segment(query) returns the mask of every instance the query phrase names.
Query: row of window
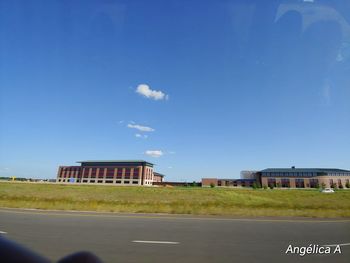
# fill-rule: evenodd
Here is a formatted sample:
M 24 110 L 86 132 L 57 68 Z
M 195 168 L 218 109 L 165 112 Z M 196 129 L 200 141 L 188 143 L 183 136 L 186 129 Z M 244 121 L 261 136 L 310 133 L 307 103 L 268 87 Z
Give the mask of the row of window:
M 312 177 L 325 175 L 326 176 L 350 176 L 350 173 L 342 173 L 344 172 L 336 173 L 324 173 L 324 174 L 313 172 L 264 172 L 263 171 L 262 176 L 267 177 Z
M 228 180 L 218 180 L 218 186 L 235 186 L 252 187 L 253 185 L 253 181 L 244 181 Z
M 264 172 L 263 171 L 262 176 L 271 177 L 312 177 L 317 176 L 317 173 L 311 172 Z
M 303 179 L 301 179 L 297 178 L 296 180 L 295 178 L 295 187 L 298 188 L 303 188 L 308 187 L 313 188 L 317 188 L 321 185 L 320 184 L 318 179 L 310 179 L 309 182 L 308 182 Z M 270 178 L 267 180 L 268 186 L 278 187 L 276 186 L 283 187 L 289 187 L 292 185 L 290 184 L 291 180 L 289 179 L 281 179 L 280 185 L 277 185 L 277 183 L 276 179 Z M 339 187 L 343 186 L 341 178 L 336 181 L 332 179 L 329 180 L 329 185 L 331 186 L 335 186 Z M 349 179 L 345 179 L 345 184 L 347 184 L 349 183 Z
M 113 183 L 113 180 L 89 180 L 78 180 L 75 182 L 80 183 L 80 182 L 84 183 Z M 139 184 L 139 181 L 127 181 L 117 180 L 116 179 L 115 184 Z M 68 179 L 58 179 L 58 182 L 70 182 L 70 180 Z

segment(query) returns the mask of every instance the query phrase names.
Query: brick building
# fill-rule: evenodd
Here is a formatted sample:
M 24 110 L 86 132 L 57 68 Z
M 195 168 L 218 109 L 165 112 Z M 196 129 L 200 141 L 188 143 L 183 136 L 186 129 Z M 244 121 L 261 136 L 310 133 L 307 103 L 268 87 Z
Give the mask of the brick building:
M 255 183 L 262 186 L 269 186 L 283 188 L 317 188 L 322 186 L 328 188 L 333 187 L 344 188 L 349 184 L 350 176 L 350 171 L 346 170 L 330 168 L 297 168 L 294 167 L 290 168 L 270 168 L 259 171 L 246 171 L 240 175 L 245 178 L 237 179 L 202 178 L 202 186 L 207 187 L 211 185 L 218 186 L 234 187 L 237 186 L 250 187 Z
M 139 185 L 152 186 L 154 181 L 162 181 L 164 176 L 153 171 L 153 164 L 142 160 L 98 160 L 96 161 L 84 161 L 76 162 L 82 164 L 79 166 L 60 166 L 59 168 L 56 182 L 63 183 L 85 183 L 127 185 Z
M 316 188 L 323 185 L 325 187 L 337 187 L 341 188 L 346 186 L 350 179 L 350 171 L 346 170 L 330 168 L 297 168 L 293 167 L 291 168 L 270 168 L 263 170 L 259 172 L 261 177 L 261 184 L 268 186 L 287 188 L 289 187 L 294 188 Z

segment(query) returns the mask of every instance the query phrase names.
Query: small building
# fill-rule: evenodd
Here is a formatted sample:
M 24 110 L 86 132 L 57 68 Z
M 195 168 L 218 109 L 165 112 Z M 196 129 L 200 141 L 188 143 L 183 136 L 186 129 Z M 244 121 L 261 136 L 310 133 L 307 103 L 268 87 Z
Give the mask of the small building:
M 153 174 L 153 183 L 159 183 L 163 182 L 164 176 L 165 175 L 155 172 Z
M 225 186 L 226 187 L 252 187 L 255 181 L 256 183 L 257 181 L 257 180 L 253 178 L 243 179 L 228 179 L 210 178 L 202 178 L 202 187 L 218 186 L 219 187 Z
M 90 160 L 88 161 L 84 161 L 76 162 L 82 164 L 79 166 L 60 166 L 58 170 L 57 178 L 56 182 L 63 183 L 78 183 L 101 184 L 130 185 L 139 185 L 152 186 L 154 181 L 163 180 L 164 175 L 154 173 L 152 163 L 141 160 Z

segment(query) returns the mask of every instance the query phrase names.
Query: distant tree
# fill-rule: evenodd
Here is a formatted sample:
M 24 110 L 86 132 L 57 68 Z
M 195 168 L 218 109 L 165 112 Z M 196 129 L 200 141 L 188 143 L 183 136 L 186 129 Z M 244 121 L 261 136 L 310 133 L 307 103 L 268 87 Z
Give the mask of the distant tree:
M 253 189 L 257 189 L 258 187 L 257 188 L 257 183 L 255 182 L 253 182 L 252 187 Z
M 326 188 L 326 184 L 323 182 L 322 181 L 321 188 L 324 189 Z
M 346 182 L 345 186 L 347 187 L 345 188 L 350 188 L 350 183 L 348 182 Z

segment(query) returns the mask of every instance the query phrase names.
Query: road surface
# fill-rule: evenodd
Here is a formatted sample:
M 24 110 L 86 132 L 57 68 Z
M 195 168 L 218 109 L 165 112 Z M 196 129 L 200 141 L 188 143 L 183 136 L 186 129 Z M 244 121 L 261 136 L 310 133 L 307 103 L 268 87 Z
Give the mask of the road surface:
M 198 217 L 194 216 L 137 214 L 96 213 L 82 212 L 66 212 L 8 209 L 0 209 L 0 235 L 10 238 L 52 260 L 56 260 L 65 255 L 78 251 L 85 250 L 93 252 L 105 262 L 249 262 L 345 262 L 349 262 L 350 256 L 350 219 L 302 219 L 288 218 L 284 219 L 272 218 L 246 218 Z M 341 244 L 341 253 L 322 255 L 307 254 L 302 257 L 296 254 L 284 254 L 289 245 L 296 246 L 309 246 L 310 244 L 317 245 L 330 245 Z

